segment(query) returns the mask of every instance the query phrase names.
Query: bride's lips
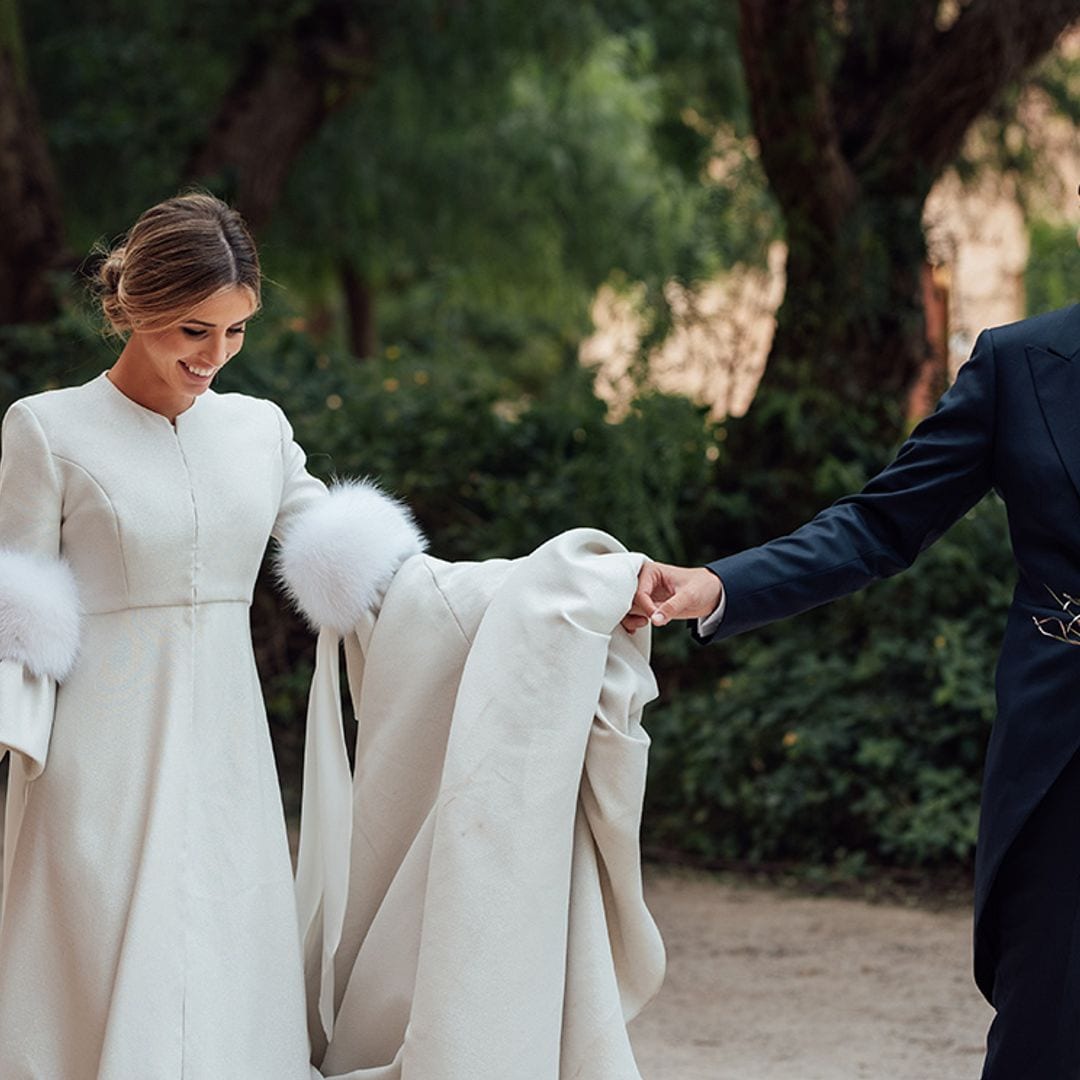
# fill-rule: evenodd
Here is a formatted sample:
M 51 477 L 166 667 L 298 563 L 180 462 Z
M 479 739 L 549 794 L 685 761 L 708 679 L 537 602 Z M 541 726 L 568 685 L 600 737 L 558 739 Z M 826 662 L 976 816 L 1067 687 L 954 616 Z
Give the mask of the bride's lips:
M 187 377 L 193 381 L 203 385 L 208 385 L 212 380 L 217 371 L 216 367 L 205 375 L 199 374 L 191 369 L 182 359 L 177 362 Z

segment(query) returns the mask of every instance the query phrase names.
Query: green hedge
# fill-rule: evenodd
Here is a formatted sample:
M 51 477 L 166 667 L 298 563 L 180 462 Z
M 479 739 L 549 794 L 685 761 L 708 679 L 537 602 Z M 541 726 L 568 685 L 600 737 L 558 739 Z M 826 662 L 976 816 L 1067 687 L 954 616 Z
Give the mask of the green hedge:
M 790 860 L 851 867 L 868 862 L 920 866 L 971 860 L 982 754 L 993 710 L 992 668 L 1012 576 L 1002 509 L 990 500 L 976 509 L 906 574 L 800 618 L 702 650 L 679 627 L 654 635 L 654 660 L 663 694 L 646 716 L 653 739 L 645 843 L 713 859 Z M 325 351 L 270 312 L 257 326 L 243 355 L 221 375 L 221 387 L 271 397 L 285 408 L 319 475 L 373 475 L 410 502 L 440 558 L 469 559 L 523 554 L 560 529 L 586 524 L 606 529 L 634 548 L 666 561 L 701 563 L 761 533 L 758 511 L 744 493 L 769 486 L 769 476 L 748 475 L 728 456 L 725 428 L 709 424 L 703 411 L 682 399 L 653 394 L 640 398 L 625 421 L 613 425 L 592 393 L 590 377 L 569 354 L 562 372 L 529 393 L 494 370 L 481 349 L 459 344 L 391 347 L 380 360 L 363 363 Z M 312 639 L 265 582 L 258 588 L 252 621 L 287 802 L 295 806 Z M 50 328 L 0 331 L 4 398 L 89 377 L 108 363 L 111 347 L 74 311 Z M 824 460 L 820 472 L 859 482 L 849 470 Z M 801 514 L 816 508 L 821 484 L 808 486 Z
M 1024 282 L 1027 310 L 1031 315 L 1050 311 L 1076 301 L 1080 293 L 1077 284 L 1077 272 L 1080 267 L 1080 254 L 1077 250 L 1078 234 L 1071 224 L 1036 220 L 1031 223 L 1029 230 L 1030 251 L 1024 274 Z

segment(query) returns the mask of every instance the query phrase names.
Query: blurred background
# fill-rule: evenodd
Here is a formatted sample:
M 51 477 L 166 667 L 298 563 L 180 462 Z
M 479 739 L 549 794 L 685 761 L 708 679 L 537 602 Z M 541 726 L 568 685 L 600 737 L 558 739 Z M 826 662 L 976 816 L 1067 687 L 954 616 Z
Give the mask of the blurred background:
M 455 560 L 520 555 L 565 527 L 595 525 L 659 560 L 695 565 L 787 531 L 873 474 L 948 384 L 981 328 L 1074 302 L 1080 289 L 1076 235 L 1080 150 L 1080 0 L 399 0 L 0 0 L 0 401 L 93 377 L 118 353 L 85 291 L 96 243 L 114 241 L 147 205 L 196 184 L 236 204 L 256 230 L 268 279 L 264 310 L 217 387 L 271 397 L 286 409 L 318 475 L 373 475 L 412 504 L 438 556 Z M 983 749 L 993 713 L 992 669 L 1013 578 L 1001 506 L 991 496 L 919 560 L 917 570 L 798 619 L 704 650 L 676 627 L 653 639 L 662 697 L 646 717 L 654 741 L 645 829 L 649 852 L 711 866 L 801 867 L 828 880 L 967 872 L 972 860 Z M 252 618 L 287 805 L 295 810 L 312 641 L 268 584 L 260 586 Z

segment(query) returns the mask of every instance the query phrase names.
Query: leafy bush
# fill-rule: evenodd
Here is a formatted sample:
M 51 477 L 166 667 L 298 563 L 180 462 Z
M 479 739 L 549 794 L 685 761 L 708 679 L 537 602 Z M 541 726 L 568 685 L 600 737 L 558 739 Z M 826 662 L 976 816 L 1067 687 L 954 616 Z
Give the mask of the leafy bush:
M 582 524 L 606 529 L 629 546 L 665 559 L 689 557 L 682 538 L 696 535 L 695 522 L 715 506 L 709 492 L 721 448 L 703 410 L 682 398 L 654 395 L 641 399 L 623 424 L 609 423 L 604 405 L 592 393 L 592 377 L 572 358 L 540 391 L 529 393 L 491 369 L 481 354 L 456 351 L 433 352 L 391 347 L 381 359 L 359 363 L 348 356 L 317 352 L 305 335 L 285 333 L 270 349 L 255 349 L 261 359 L 225 369 L 220 385 L 273 398 L 287 410 L 299 442 L 310 452 L 309 467 L 320 475 L 373 475 L 410 503 L 432 540 L 432 553 L 450 560 L 522 555 L 556 532 Z
M 17 398 L 46 389 L 78 384 L 91 378 L 110 364 L 116 350 L 97 327 L 87 311 L 77 305 L 68 305 L 60 316 L 49 324 L 0 325 L 0 406 L 4 410 Z
M 1076 229 L 1069 224 L 1035 220 L 1030 227 L 1030 253 L 1024 275 L 1027 311 L 1032 315 L 1056 309 L 1076 300 L 1078 295 L 1076 284 L 1078 258 Z
M 653 740 L 645 842 L 715 859 L 792 860 L 852 867 L 865 860 L 915 866 L 969 860 L 974 842 L 981 758 L 993 709 L 991 673 L 1012 571 L 1001 507 L 990 500 L 974 510 L 904 575 L 802 617 L 702 650 L 677 628 L 654 636 L 654 661 L 663 695 L 646 716 Z M 272 309 L 253 326 L 246 351 L 222 373 L 220 388 L 271 397 L 284 407 L 318 475 L 373 475 L 412 504 L 439 558 L 466 559 L 522 555 L 562 528 L 592 524 L 661 560 L 695 564 L 765 536 L 760 500 L 784 465 L 731 460 L 725 428 L 708 423 L 702 410 L 680 398 L 651 395 L 637 401 L 625 421 L 612 425 L 572 353 L 559 374 L 527 387 L 496 370 L 480 347 L 439 341 L 391 347 L 379 360 L 364 362 L 324 350 Z M 287 804 L 295 808 L 312 639 L 266 581 L 258 587 L 252 623 Z M 76 383 L 100 371 L 116 351 L 75 308 L 51 326 L 0 330 L 2 393 L 6 400 L 51 385 Z M 858 486 L 862 473 L 827 458 L 784 513 L 803 516 L 839 490 Z M 741 441 L 754 437 L 745 421 Z

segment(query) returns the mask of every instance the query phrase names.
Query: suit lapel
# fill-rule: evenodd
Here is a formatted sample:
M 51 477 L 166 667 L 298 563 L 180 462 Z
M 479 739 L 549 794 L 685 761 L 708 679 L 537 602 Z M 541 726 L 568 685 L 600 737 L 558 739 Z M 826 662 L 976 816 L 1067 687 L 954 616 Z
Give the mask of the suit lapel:
M 1026 346 L 1025 350 L 1039 401 L 1055 447 L 1074 486 L 1080 494 L 1080 304 L 1065 311 L 1056 333 L 1049 335 L 1044 344 Z

